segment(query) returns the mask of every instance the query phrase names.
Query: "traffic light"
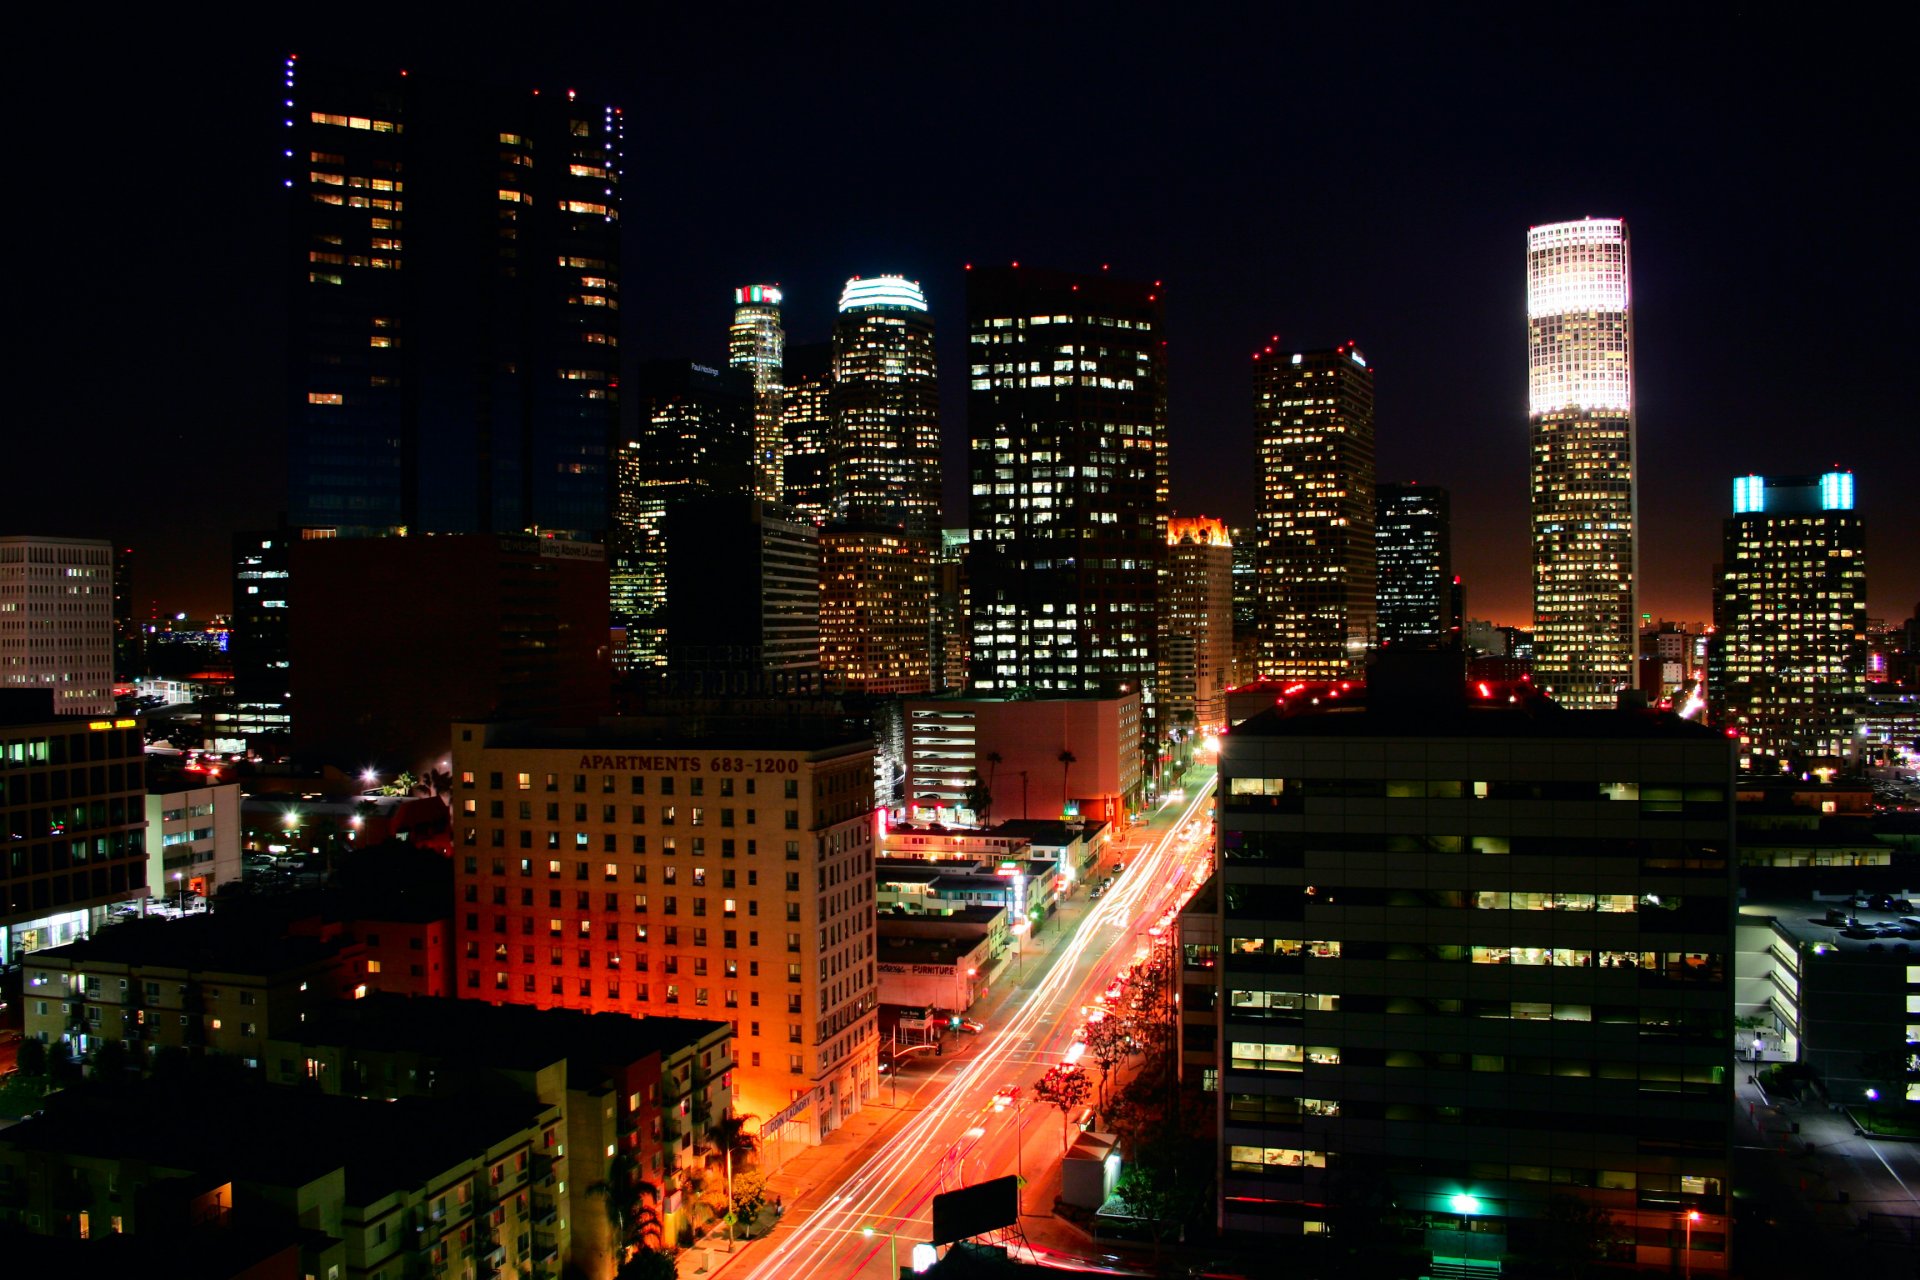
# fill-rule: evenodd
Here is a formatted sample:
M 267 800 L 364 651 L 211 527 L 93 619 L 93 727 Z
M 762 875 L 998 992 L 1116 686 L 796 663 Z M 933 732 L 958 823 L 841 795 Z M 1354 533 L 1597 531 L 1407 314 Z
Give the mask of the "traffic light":
M 950 1016 L 949 1021 L 949 1028 L 956 1031 L 961 1027 L 962 1021 L 961 1016 L 957 1013 Z

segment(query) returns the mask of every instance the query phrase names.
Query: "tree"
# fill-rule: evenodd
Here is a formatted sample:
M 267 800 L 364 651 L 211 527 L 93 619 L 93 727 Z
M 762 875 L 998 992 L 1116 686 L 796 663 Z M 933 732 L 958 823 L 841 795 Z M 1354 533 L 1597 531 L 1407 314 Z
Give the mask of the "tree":
M 1910 1053 L 1906 1048 L 1885 1048 L 1863 1055 L 1860 1060 L 1861 1074 L 1875 1084 L 1879 1101 L 1897 1103 L 1904 1101 L 1907 1091 L 1907 1085 L 1913 1074 Z
M 22 1041 L 19 1047 L 16 1066 L 22 1075 L 41 1076 L 47 1075 L 49 1059 L 45 1043 L 35 1038 L 27 1038 Z
M 1087 1053 L 1101 1069 L 1102 1074 L 1099 1093 L 1101 1115 L 1106 1114 L 1112 1070 L 1131 1052 L 1131 1038 L 1123 1019 L 1110 1013 L 1087 1024 Z
M 1577 1280 L 1588 1272 L 1591 1263 L 1604 1260 L 1614 1242 L 1621 1237 L 1621 1229 L 1604 1209 L 1571 1194 L 1559 1193 L 1550 1197 L 1545 1215 L 1533 1233 L 1533 1248 L 1525 1250 L 1556 1273 Z
M 1091 1083 L 1085 1073 L 1072 1066 L 1052 1068 L 1035 1083 L 1034 1090 L 1036 1098 L 1061 1110 L 1063 1120 L 1063 1153 L 1070 1148 L 1069 1115 L 1076 1108 L 1085 1105 L 1092 1091 Z
M 756 1165 L 759 1146 L 758 1139 L 746 1131 L 747 1123 L 757 1118 L 751 1115 L 730 1115 L 712 1124 L 707 1130 L 702 1144 L 704 1160 L 710 1167 L 723 1167 L 727 1156 L 731 1152 L 735 1172 Z
M 1077 763 L 1077 758 L 1072 751 L 1064 748 L 1056 758 L 1063 765 L 1063 802 L 1062 813 L 1064 817 L 1071 800 L 1069 786 L 1070 771 L 1073 764 Z
M 736 1222 L 750 1225 L 768 1201 L 769 1193 L 765 1174 L 755 1169 L 736 1173 L 733 1179 L 732 1198 L 732 1209 Z
M 1176 1118 L 1166 1117 L 1150 1129 L 1136 1145 L 1131 1159 L 1125 1163 L 1114 1192 L 1126 1204 L 1128 1215 L 1148 1227 L 1157 1259 L 1162 1242 L 1185 1219 L 1197 1192 L 1204 1184 L 1204 1174 L 1198 1176 L 1200 1163 L 1183 1159 L 1188 1144 L 1178 1129 Z
M 988 784 L 977 779 L 967 791 L 967 806 L 976 815 L 976 819 L 982 826 L 987 825 L 987 815 L 990 814 L 992 799 Z

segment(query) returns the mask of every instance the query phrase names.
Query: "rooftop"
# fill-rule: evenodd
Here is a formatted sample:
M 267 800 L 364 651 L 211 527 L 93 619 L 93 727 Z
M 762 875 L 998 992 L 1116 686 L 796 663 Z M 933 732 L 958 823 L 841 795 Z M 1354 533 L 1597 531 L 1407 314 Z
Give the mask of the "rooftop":
M 1848 953 L 1886 953 L 1891 957 L 1912 958 L 1920 953 L 1920 906 L 1905 898 L 1890 900 L 1875 894 L 1856 898 L 1801 898 L 1742 902 L 1739 907 L 1740 923 L 1751 923 L 1760 918 L 1771 918 L 1775 926 L 1803 945 Z
M 871 739 L 854 734 L 829 719 L 802 718 L 759 722 L 731 717 L 695 717 L 609 717 L 590 724 L 561 724 L 520 721 L 498 721 L 479 725 L 486 749 L 645 750 L 796 750 L 822 755 L 837 755 L 872 749 Z M 589 767 L 629 767 L 621 764 Z
M 1496 685 L 1482 682 L 1472 687 L 1462 686 L 1457 693 L 1397 690 L 1384 696 L 1377 690 L 1371 699 L 1365 684 L 1294 684 L 1278 695 L 1276 705 L 1252 715 L 1222 735 L 1259 737 L 1508 738 L 1587 740 L 1727 741 L 1722 733 L 1667 712 L 1633 709 L 1571 711 L 1520 682 Z
M 59 960 L 74 968 L 91 962 L 263 976 L 286 973 L 330 960 L 341 950 L 344 942 L 305 936 L 281 936 L 274 923 L 221 912 L 178 919 L 137 918 L 102 929 L 81 941 L 33 953 L 28 964 Z

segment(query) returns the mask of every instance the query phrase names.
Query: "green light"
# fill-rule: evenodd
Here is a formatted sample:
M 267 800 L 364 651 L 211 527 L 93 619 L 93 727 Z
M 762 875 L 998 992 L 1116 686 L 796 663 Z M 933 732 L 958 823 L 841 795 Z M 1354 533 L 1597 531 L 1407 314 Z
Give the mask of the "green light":
M 1452 1196 L 1449 1202 L 1452 1209 L 1460 1214 L 1469 1216 L 1479 1213 L 1482 1208 L 1482 1203 L 1476 1196 L 1466 1193 L 1460 1193 Z

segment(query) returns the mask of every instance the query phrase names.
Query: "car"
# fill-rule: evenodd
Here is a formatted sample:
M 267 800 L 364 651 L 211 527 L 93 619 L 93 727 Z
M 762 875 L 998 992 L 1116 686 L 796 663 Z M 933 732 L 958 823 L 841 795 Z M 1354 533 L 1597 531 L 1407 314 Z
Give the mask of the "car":
M 1018 1086 L 1007 1086 L 997 1091 L 993 1098 L 993 1106 L 996 1111 L 1004 1110 L 1018 1101 L 1020 1090 Z
M 1117 874 L 1125 870 L 1125 862 L 1117 859 L 1112 865 L 1113 872 Z
M 974 1019 L 962 1019 L 954 1029 L 962 1033 L 978 1035 L 985 1030 L 984 1024 Z

